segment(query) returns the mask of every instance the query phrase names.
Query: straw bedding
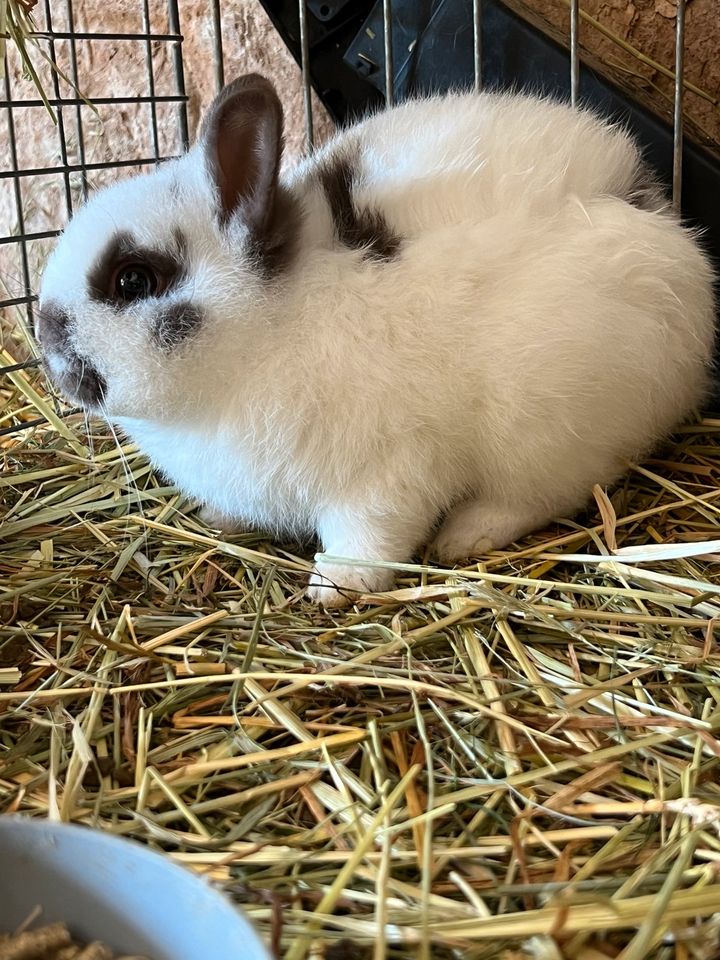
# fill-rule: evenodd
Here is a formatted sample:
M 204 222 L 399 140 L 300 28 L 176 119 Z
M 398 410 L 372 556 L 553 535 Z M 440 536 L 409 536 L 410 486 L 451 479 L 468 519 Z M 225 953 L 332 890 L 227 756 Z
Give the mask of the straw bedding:
M 128 956 L 118 957 L 108 948 L 101 943 L 96 941 L 85 945 L 78 944 L 73 941 L 70 931 L 64 923 L 54 923 L 22 930 L 13 935 L 7 935 L 0 932 L 0 960 L 147 960 L 139 956 Z
M 0 810 L 80 822 L 150 844 L 219 884 L 247 910 L 279 957 L 300 958 L 578 958 L 717 958 L 720 929 L 720 741 L 719 582 L 720 418 L 693 423 L 609 496 L 598 489 L 596 509 L 459 571 L 410 564 L 399 570 L 398 590 L 341 613 L 324 614 L 301 597 L 312 548 L 270 542 L 252 533 L 220 540 L 196 518 L 190 505 L 102 424 L 62 414 L 35 370 L 0 376 L 2 429 L 45 417 L 44 424 L 0 436 L 3 458 L 0 542 Z M 8 332 L 0 366 L 22 359 L 24 346 Z

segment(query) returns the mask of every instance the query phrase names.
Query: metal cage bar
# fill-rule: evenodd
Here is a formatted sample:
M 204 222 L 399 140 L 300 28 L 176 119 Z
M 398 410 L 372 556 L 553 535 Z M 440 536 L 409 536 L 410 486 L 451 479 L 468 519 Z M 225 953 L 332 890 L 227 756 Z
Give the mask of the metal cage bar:
M 314 145 L 314 137 L 311 82 L 310 73 L 310 59 L 307 9 L 305 0 L 298 0 L 299 25 L 301 52 L 301 69 L 303 92 L 303 99 L 306 133 L 306 149 L 308 153 L 312 152 Z
M 675 76 L 674 99 L 673 134 L 673 170 L 672 187 L 673 207 L 678 214 L 681 208 L 682 190 L 683 111 L 685 16 L 686 0 L 678 0 L 675 39 Z
M 118 104 L 117 105 L 150 103 L 152 99 L 157 103 L 169 102 L 179 104 L 187 99 L 185 95 L 175 94 L 177 95 L 158 95 L 153 98 L 147 96 L 132 96 L 94 97 L 91 103 L 95 106 Z M 11 106 L 16 109 L 24 108 L 45 107 L 44 102 L 40 99 L 16 99 L 10 100 L 0 98 L 0 108 Z M 87 101 L 80 97 L 48 97 L 49 106 L 88 106 Z
M 27 177 L 44 176 L 55 174 L 78 173 L 89 171 L 111 169 L 118 169 L 128 167 L 138 167 L 155 164 L 156 160 L 153 156 L 125 160 L 103 161 L 81 164 L 66 163 L 66 165 L 42 168 L 28 168 L 5 171 L 0 171 L 0 180 L 7 179 L 20 180 Z M 169 159 L 161 156 L 160 160 Z
M 45 40 L 49 39 L 58 40 L 95 41 L 137 41 L 144 40 L 180 42 L 184 39 L 178 29 L 168 33 L 139 32 L 135 33 L 129 32 L 77 32 L 48 30 L 32 32 L 28 36 L 33 39 Z
M 71 216 L 73 211 L 72 190 L 71 184 L 64 117 L 62 106 L 57 106 L 56 111 L 57 130 L 60 155 L 62 163 L 62 173 L 64 188 L 67 217 Z M 52 33 L 52 16 L 50 0 L 44 0 L 45 17 L 49 35 L 48 43 L 52 63 L 57 63 L 57 52 L 54 37 Z M 60 100 L 60 79 L 57 70 L 51 70 L 52 84 L 56 99 Z
M 11 244 L 17 244 L 21 239 L 27 242 L 32 241 L 52 238 L 58 236 L 60 230 L 50 230 L 27 233 L 27 232 L 19 236 L 13 235 L 0 237 L 0 246 Z M 5 300 L 3 304 L 7 303 Z
M 225 84 L 224 67 L 223 41 L 222 36 L 222 21 L 220 5 L 220 0 L 212 0 L 211 5 L 211 9 L 213 36 L 213 63 L 215 75 L 216 92 L 219 92 Z
M 384 47 L 385 71 L 385 86 L 386 106 L 391 107 L 394 103 L 394 66 L 393 43 L 392 10 L 392 0 L 383 0 L 383 25 Z
M 179 105 L 178 112 L 178 131 L 183 151 L 189 147 L 189 134 L 183 58 L 181 45 L 182 41 L 182 35 L 180 31 L 180 21 L 177 0 L 168 0 L 168 18 L 173 53 L 173 64 L 176 88 L 178 95 L 182 97 L 182 101 Z
M 157 101 L 155 95 L 155 87 L 152 42 L 147 36 L 145 42 L 145 58 L 148 84 L 150 121 L 154 154 L 157 163 L 159 162 L 160 154 L 157 113 Z M 149 0 L 142 0 L 142 23 L 144 32 L 148 35 L 150 34 L 150 15 Z
M 77 44 L 74 32 L 74 13 L 72 0 L 66 0 L 66 13 L 69 31 L 72 35 L 69 41 L 70 53 L 71 76 L 75 91 L 79 90 L 80 86 L 77 53 Z M 75 107 L 75 125 L 77 133 L 77 141 L 78 161 L 84 168 L 85 162 L 85 150 L 83 120 L 81 104 L 77 103 Z M 80 188 L 83 201 L 87 199 L 88 189 L 87 175 L 83 169 L 80 176 Z
M 13 180 L 13 188 L 18 230 L 17 242 L 20 249 L 20 257 L 24 295 L 0 302 L 0 307 L 20 305 L 26 306 L 28 324 L 33 325 L 33 302 L 35 298 L 32 292 L 33 286 L 30 270 L 25 227 L 25 216 L 20 178 L 16 175 L 19 167 L 18 161 L 16 131 L 13 112 L 10 73 L 6 68 L 4 79 L 8 133 L 8 143 L 11 168 L 9 175 Z
M 579 0 L 571 0 L 570 5 L 570 76 L 571 102 L 572 106 L 577 106 L 579 90 L 580 69 L 579 58 Z
M 473 55 L 474 77 L 474 90 L 479 93 L 482 88 L 482 19 L 481 0 L 473 0 Z

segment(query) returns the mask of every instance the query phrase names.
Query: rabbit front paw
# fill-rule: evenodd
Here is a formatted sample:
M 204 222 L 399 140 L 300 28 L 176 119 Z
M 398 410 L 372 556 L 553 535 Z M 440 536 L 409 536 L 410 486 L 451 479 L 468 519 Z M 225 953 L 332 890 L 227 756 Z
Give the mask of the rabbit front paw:
M 319 562 L 311 576 L 306 594 L 309 599 L 328 609 L 345 607 L 355 603 L 359 596 L 388 590 L 392 586 L 393 576 L 392 571 L 368 567 L 357 567 L 335 564 L 328 564 Z

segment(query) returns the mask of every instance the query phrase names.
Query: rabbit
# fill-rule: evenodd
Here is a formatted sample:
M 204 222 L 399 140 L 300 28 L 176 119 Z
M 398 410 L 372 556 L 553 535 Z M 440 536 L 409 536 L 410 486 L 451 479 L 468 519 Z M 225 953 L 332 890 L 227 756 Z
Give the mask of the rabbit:
M 713 275 L 696 237 L 670 210 L 626 129 L 563 103 L 521 93 L 454 93 L 405 102 L 350 126 L 291 169 L 281 171 L 284 113 L 272 83 L 250 74 L 227 85 L 212 102 L 189 153 L 96 193 L 71 219 L 44 269 L 36 331 L 52 381 L 69 399 L 117 424 L 177 486 L 225 523 L 319 539 L 325 558 L 318 556 L 306 593 L 325 607 L 341 606 L 364 594 L 392 589 L 392 565 L 409 561 L 425 543 L 444 565 L 497 550 L 586 505 L 596 484 L 610 485 L 703 402 L 710 381 L 714 335 Z

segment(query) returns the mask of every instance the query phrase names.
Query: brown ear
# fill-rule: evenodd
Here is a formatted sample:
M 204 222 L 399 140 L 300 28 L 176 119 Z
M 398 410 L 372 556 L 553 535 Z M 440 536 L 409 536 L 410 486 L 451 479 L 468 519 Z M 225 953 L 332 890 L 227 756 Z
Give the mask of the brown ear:
M 251 74 L 237 79 L 224 87 L 212 103 L 202 125 L 200 140 L 203 146 L 208 170 L 215 183 L 219 201 L 219 219 L 222 224 L 238 214 L 254 236 L 261 237 L 268 229 L 272 221 L 282 147 L 283 112 L 280 102 L 272 84 L 260 75 Z

